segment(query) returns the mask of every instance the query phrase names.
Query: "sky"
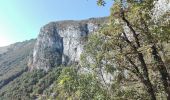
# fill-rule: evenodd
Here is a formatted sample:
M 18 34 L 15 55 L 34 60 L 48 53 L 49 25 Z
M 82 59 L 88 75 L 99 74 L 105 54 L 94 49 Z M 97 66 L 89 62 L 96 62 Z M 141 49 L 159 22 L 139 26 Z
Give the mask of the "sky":
M 20 42 L 26 40 L 33 39 L 31 38 L 36 38 L 39 33 L 40 28 L 44 25 L 52 21 L 67 20 L 78 20 L 85 19 L 93 17 L 98 17 L 109 16 L 110 10 L 110 8 L 112 4 L 112 0 L 106 0 L 107 2 L 106 6 L 105 7 L 101 7 L 97 6 L 96 1 L 97 0 L 0 0 L 0 47 L 8 45 L 16 42 Z

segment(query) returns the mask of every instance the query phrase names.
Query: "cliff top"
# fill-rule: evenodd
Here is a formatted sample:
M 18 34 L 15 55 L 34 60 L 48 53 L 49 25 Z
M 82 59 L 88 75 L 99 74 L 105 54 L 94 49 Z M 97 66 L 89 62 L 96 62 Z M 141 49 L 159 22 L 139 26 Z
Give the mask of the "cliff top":
M 62 29 L 65 28 L 69 26 L 78 26 L 85 25 L 89 23 L 96 24 L 102 24 L 107 22 L 108 21 L 108 17 L 101 17 L 97 18 L 91 18 L 84 20 L 66 20 L 60 21 L 50 22 L 40 29 L 44 28 L 48 28 L 55 27 Z

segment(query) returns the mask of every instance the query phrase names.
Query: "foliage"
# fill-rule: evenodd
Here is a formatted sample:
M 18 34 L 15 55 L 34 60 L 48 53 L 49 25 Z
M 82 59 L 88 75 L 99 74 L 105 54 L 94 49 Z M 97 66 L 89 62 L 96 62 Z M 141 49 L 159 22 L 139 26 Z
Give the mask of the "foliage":
M 98 32 L 91 37 L 85 48 L 86 48 L 84 53 L 82 57 L 83 62 L 82 63 L 85 67 L 89 67 L 96 72 L 96 69 L 99 70 L 103 69 L 115 76 L 114 73 L 119 72 L 116 79 L 119 83 L 125 82 L 128 84 L 136 84 L 143 83 L 138 86 L 141 87 L 137 90 L 142 96 L 142 93 L 148 93 L 148 98 L 154 100 L 157 98 L 164 98 L 170 99 L 170 90 L 169 88 L 170 84 L 169 66 L 169 61 L 168 63 L 169 55 L 169 49 L 166 49 L 167 43 L 169 40 L 170 34 L 169 29 L 170 21 L 168 18 L 169 12 L 161 16 L 165 16 L 162 20 L 154 19 L 153 11 L 156 0 L 114 0 L 114 3 L 111 9 L 110 21 L 109 25 L 107 25 Z M 102 5 L 103 0 L 98 0 L 99 5 Z M 110 68 L 113 69 L 115 70 L 110 70 Z M 127 86 L 124 84 L 125 88 Z
M 58 68 L 53 68 L 51 71 L 47 72 L 47 73 L 42 70 L 36 70 L 32 72 L 26 72 L 22 75 L 10 83 L 6 86 L 1 89 L 0 92 L 0 99 L 10 100 L 14 98 L 17 100 L 30 100 L 34 99 L 44 94 L 42 93 L 57 79 L 60 73 L 61 69 L 60 67 L 56 67 Z
M 47 88 L 48 90 L 48 86 L 49 88 L 51 84 L 58 79 L 59 76 L 61 71 L 62 71 L 62 67 L 57 67 L 59 68 L 54 68 L 47 73 L 43 78 L 39 79 L 38 83 L 36 85 L 35 84 L 33 88 L 34 88 L 32 95 L 41 94 L 39 95 L 44 94 L 44 92 Z
M 38 81 L 41 78 L 46 74 L 42 71 L 35 71 L 31 73 L 29 72 L 25 73 L 20 77 L 15 80 L 8 85 L 2 89 L 0 94 L 1 99 L 7 99 L 9 100 L 13 98 L 19 99 L 23 99 L 24 98 L 25 100 L 29 100 L 30 96 L 29 94 L 33 91 L 33 85 L 35 85 Z
M 78 99 L 83 100 L 92 100 L 90 99 L 97 100 L 108 100 L 109 98 L 105 89 L 101 88 L 101 85 L 93 74 L 91 73 L 82 74 L 78 73 L 76 68 L 74 67 L 67 67 L 63 69 L 61 74 L 56 82 L 55 87 L 53 90 L 54 93 L 56 93 L 56 96 L 52 98 L 56 98 L 58 100 L 64 99 L 65 100 L 74 100 Z

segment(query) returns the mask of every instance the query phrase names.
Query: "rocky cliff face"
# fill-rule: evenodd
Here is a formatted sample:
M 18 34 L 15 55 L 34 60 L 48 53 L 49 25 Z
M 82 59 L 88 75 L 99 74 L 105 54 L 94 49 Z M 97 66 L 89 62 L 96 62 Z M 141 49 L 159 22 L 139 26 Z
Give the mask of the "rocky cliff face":
M 37 39 L 37 41 L 35 45 L 32 57 L 29 62 L 29 64 L 30 70 L 37 69 L 43 69 L 47 71 L 50 67 L 52 67 L 57 66 L 61 64 L 66 64 L 64 65 L 70 64 L 74 62 L 78 62 L 80 58 L 80 55 L 83 50 L 83 47 L 87 38 L 88 34 L 89 34 L 97 30 L 101 25 L 102 24 L 106 22 L 106 18 L 91 18 L 91 19 L 79 21 L 66 21 L 52 22 L 48 24 L 41 28 L 40 33 Z

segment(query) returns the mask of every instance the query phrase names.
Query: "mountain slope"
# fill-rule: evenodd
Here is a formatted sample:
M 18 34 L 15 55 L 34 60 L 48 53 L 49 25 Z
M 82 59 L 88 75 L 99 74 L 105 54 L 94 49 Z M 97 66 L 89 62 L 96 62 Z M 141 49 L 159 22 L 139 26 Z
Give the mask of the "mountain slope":
M 0 99 L 11 100 L 13 97 L 17 100 L 23 99 L 26 100 L 34 99 L 40 95 L 44 94 L 45 90 L 47 90 L 57 79 L 60 74 L 60 72 L 64 67 L 61 65 L 70 65 L 74 63 L 79 61 L 80 55 L 83 49 L 84 44 L 87 42 L 87 38 L 88 34 L 92 33 L 100 28 L 107 20 L 107 18 L 93 18 L 85 20 L 77 21 L 71 21 L 73 20 L 66 21 L 62 21 L 52 22 L 48 24 L 41 28 L 40 33 L 37 40 L 32 40 L 18 43 L 5 47 L 1 49 L 2 53 L 0 57 Z M 28 67 L 31 72 L 27 71 Z M 37 69 L 43 69 L 41 70 L 35 70 Z
M 32 40 L 21 42 L 16 43 L 6 47 L 6 51 L 3 47 L 2 50 L 0 47 L 0 51 L 4 51 L 3 52 L 0 56 L 0 89 L 5 85 L 7 84 L 14 79 L 19 76 L 24 72 L 27 70 L 27 63 L 29 56 L 32 52 L 35 41 L 35 40 L 32 39 Z
M 0 47 L 0 55 L 8 51 L 8 48 L 11 46 L 7 46 L 3 47 Z

